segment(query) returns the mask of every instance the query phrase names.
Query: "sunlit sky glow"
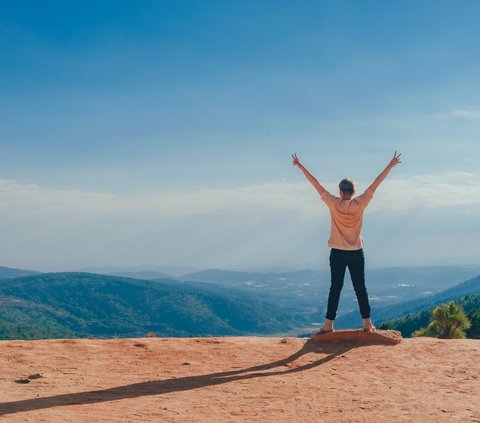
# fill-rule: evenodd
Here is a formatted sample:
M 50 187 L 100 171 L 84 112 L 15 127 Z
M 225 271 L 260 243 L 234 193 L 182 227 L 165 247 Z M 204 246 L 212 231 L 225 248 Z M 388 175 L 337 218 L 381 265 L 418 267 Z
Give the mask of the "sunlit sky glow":
M 475 1 L 375 1 L 240 1 L 171 1 L 0 2 L 0 265 L 45 270 L 71 270 L 94 266 L 141 265 L 212 267 L 246 269 L 320 268 L 327 266 L 328 211 L 301 173 L 291 165 L 291 153 L 296 152 L 306 167 L 335 194 L 339 179 L 349 175 L 358 181 L 359 191 L 365 188 L 387 164 L 394 150 L 401 150 L 403 160 L 377 192 L 365 215 L 364 237 L 370 266 L 479 263 L 480 156 L 480 3 Z

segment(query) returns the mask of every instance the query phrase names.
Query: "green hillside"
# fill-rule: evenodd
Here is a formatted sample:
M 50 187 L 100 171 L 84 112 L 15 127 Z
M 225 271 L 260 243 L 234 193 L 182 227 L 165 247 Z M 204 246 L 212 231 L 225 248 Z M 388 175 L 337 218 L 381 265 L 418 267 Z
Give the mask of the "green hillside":
M 408 314 L 400 318 L 382 323 L 381 328 L 401 330 L 403 337 L 410 337 L 413 332 L 428 325 L 432 316 L 433 307 L 429 307 L 425 309 L 414 313 Z M 469 295 L 457 300 L 457 301 L 463 308 L 467 316 L 472 322 L 472 327 L 466 331 L 468 337 L 475 338 L 479 338 L 479 331 L 477 319 L 480 312 L 480 295 Z
M 19 269 L 0 266 L 0 279 L 7 279 L 16 278 L 33 275 L 35 274 L 39 274 L 40 272 L 28 270 Z
M 233 292 L 219 294 L 196 287 L 175 286 L 174 282 L 166 283 L 84 273 L 51 273 L 0 281 L 0 338 L 34 338 L 80 336 L 110 337 L 114 336 L 127 337 L 144 336 L 148 331 L 160 336 L 199 336 L 222 335 L 267 334 L 284 331 L 303 324 L 303 319 L 292 312 L 243 293 L 237 295 Z
M 389 321 L 403 316 L 407 314 L 421 312 L 426 309 L 445 302 L 456 300 L 468 295 L 475 295 L 480 294 L 480 275 L 469 280 L 454 286 L 437 294 L 422 298 L 403 302 L 384 307 L 374 308 L 372 311 L 372 317 L 378 322 Z M 337 317 L 336 324 L 338 328 L 355 326 L 361 322 L 358 310 Z

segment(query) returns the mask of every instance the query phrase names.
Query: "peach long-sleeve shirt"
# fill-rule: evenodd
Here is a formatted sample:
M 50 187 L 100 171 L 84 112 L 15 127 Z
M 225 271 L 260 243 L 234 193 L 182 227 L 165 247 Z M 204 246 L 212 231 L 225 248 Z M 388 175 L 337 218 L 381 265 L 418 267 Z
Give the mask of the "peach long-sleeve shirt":
M 369 188 L 362 194 L 350 200 L 344 200 L 331 194 L 327 191 L 321 192 L 321 198 L 329 208 L 331 217 L 331 228 L 330 237 L 327 245 L 332 248 L 344 250 L 357 250 L 363 248 L 362 232 L 363 216 L 365 209 L 373 197 L 373 189 Z

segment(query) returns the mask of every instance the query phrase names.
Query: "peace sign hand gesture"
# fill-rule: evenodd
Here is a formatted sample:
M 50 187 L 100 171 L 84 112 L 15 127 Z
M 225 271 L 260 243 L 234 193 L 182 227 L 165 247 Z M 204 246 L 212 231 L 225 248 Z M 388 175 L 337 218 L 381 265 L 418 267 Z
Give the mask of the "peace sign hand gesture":
M 300 167 L 301 165 L 301 164 L 296 154 L 297 153 L 293 154 L 292 155 L 293 161 L 293 165 L 296 166 Z

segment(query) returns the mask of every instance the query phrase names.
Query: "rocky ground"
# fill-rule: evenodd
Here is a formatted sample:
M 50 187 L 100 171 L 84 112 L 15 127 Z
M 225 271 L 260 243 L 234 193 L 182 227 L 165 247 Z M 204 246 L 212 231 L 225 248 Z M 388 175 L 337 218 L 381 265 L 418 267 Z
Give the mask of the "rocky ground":
M 161 338 L 90 340 L 0 341 L 0 417 L 1 421 L 42 422 L 223 422 L 413 422 L 480 422 L 480 340 L 441 340 L 430 338 L 406 339 L 397 344 L 370 339 L 321 339 L 317 342 L 297 338 L 233 337 L 227 338 Z

